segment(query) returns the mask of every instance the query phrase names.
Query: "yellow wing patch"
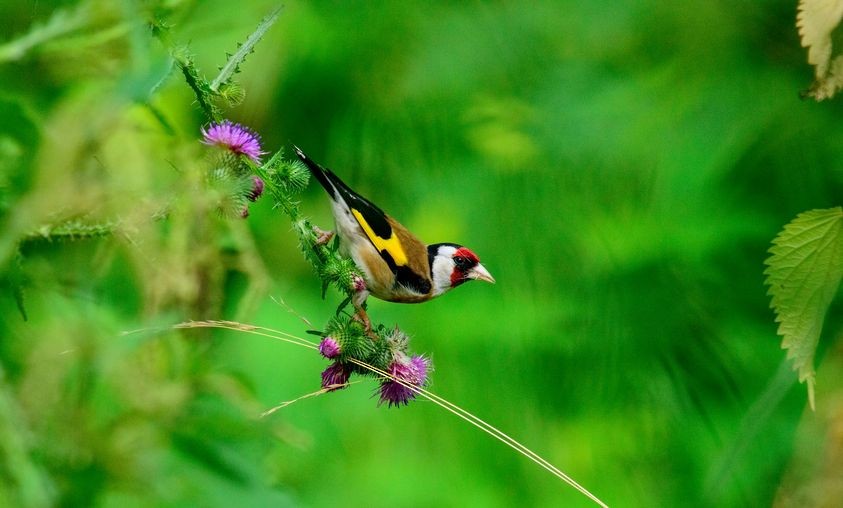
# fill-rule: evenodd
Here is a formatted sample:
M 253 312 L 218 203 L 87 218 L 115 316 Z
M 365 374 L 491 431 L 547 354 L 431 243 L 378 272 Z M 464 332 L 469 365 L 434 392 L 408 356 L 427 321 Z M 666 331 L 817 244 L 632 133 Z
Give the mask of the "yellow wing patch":
M 355 218 L 375 247 L 379 252 L 384 250 L 389 253 L 397 266 L 405 266 L 408 262 L 408 258 L 398 237 L 394 234 L 385 239 L 375 234 L 371 227 L 366 221 L 358 210 L 352 208 L 351 211 Z

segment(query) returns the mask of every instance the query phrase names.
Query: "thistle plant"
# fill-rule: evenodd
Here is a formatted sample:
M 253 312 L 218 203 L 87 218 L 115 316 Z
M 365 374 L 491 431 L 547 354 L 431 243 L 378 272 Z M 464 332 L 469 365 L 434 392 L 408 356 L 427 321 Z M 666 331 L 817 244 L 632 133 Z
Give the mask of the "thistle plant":
M 309 179 L 309 171 L 298 161 L 287 161 L 279 149 L 264 165 L 259 165 L 263 152 L 258 134 L 248 128 L 226 120 L 201 129 L 203 143 L 222 152 L 215 157 L 209 171 L 210 180 L 230 183 L 221 193 L 217 207 L 225 216 L 239 210 L 241 217 L 248 217 L 248 201 L 254 201 L 266 192 L 275 202 L 275 207 L 285 213 L 292 222 L 301 250 L 323 282 L 323 297 L 328 285 L 332 284 L 347 296 L 337 313 L 327 324 L 323 332 L 318 332 L 323 338 L 318 351 L 325 357 L 334 361 L 322 373 L 322 387 L 329 391 L 344 388 L 352 374 L 374 375 L 371 369 L 362 368 L 351 361 L 363 362 L 391 375 L 381 380 L 380 403 L 387 403 L 389 407 L 408 404 L 415 396 L 414 388 L 426 385 L 431 364 L 428 358 L 421 356 L 410 356 L 408 352 L 409 337 L 397 327 L 389 329 L 381 324 L 373 329 L 376 339 L 366 332 L 363 325 L 343 310 L 357 292 L 365 290 L 365 281 L 353 262 L 339 254 L 336 242 L 328 246 L 319 241 L 322 231 L 302 216 L 295 200 L 296 194 L 305 188 Z
M 319 239 L 325 233 L 302 215 L 295 197 L 309 184 L 309 172 L 299 161 L 286 159 L 283 150 L 278 150 L 263 164 L 261 158 L 269 153 L 263 150 L 260 136 L 249 127 L 219 117 L 219 108 L 215 105 L 220 90 L 227 86 L 237 86 L 231 78 L 257 42 L 277 17 L 277 11 L 262 22 L 257 29 L 222 68 L 220 74 L 210 82 L 193 66 L 194 58 L 183 49 L 179 51 L 178 61 L 187 83 L 196 95 L 196 102 L 205 113 L 209 123 L 201 128 L 202 142 L 211 149 L 207 183 L 216 190 L 216 207 L 222 216 L 248 218 L 248 204 L 265 194 L 274 202 L 274 207 L 284 213 L 291 222 L 302 252 L 322 281 L 324 298 L 330 284 L 346 296 L 336 314 L 319 334 L 325 338 L 319 352 L 333 361 L 322 374 L 322 387 L 329 390 L 343 388 L 352 374 L 381 376 L 380 402 L 393 406 L 405 405 L 416 396 L 412 388 L 426 385 L 431 361 L 425 357 L 410 355 L 408 348 L 409 338 L 397 327 L 374 326 L 370 333 L 344 309 L 355 294 L 365 290 L 365 279 L 351 260 L 340 255 L 337 242 L 327 245 Z M 384 377 L 351 362 L 360 362 L 392 375 Z M 396 383 L 395 378 L 402 380 L 404 384 Z

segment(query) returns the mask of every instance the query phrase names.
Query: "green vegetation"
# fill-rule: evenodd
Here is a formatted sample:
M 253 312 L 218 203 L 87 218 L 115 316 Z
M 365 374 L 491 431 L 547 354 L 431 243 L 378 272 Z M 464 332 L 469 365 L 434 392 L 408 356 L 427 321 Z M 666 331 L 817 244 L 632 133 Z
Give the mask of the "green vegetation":
M 259 132 L 266 152 L 300 146 L 429 242 L 452 241 L 472 246 L 498 281 L 496 285 L 469 284 L 422 306 L 368 300 L 372 320 L 408 333 L 412 349 L 433 359 L 430 390 L 474 413 L 526 445 L 612 506 L 812 506 L 843 497 L 839 437 L 843 388 L 843 300 L 840 296 L 843 114 L 839 97 L 820 103 L 798 99 L 815 76 L 814 97 L 836 92 L 835 64 L 812 70 L 796 29 L 794 1 L 686 4 L 666 1 L 492 3 L 290 2 L 271 23 L 277 4 L 270 1 L 13 1 L 0 5 L 0 396 L 0 506 L 596 506 L 534 463 L 423 398 L 397 410 L 377 403 L 378 381 L 362 377 L 345 389 L 299 400 L 262 417 L 272 407 L 317 391 L 327 362 L 314 351 L 236 329 L 172 326 L 191 320 L 231 320 L 306 337 L 309 330 L 325 330 L 346 294 L 324 284 L 298 246 L 310 223 L 289 221 L 300 214 L 327 230 L 333 220 L 323 190 L 295 181 L 296 200 L 269 191 L 256 203 L 225 199 L 232 188 L 208 177 L 220 154 L 199 141 L 210 118 L 235 120 Z M 816 411 L 811 412 L 801 378 L 813 386 Z M 248 193 L 251 181 L 238 174 L 233 187 Z M 830 44 L 830 31 L 820 33 L 814 47 Z

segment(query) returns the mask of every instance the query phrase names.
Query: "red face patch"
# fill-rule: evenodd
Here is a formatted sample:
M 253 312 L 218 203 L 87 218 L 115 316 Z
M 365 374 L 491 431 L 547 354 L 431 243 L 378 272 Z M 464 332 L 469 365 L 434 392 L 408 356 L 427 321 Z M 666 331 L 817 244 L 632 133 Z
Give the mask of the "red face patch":
M 456 266 L 451 274 L 451 287 L 455 287 L 468 280 L 467 273 L 475 266 L 479 263 L 479 258 L 470 250 L 464 247 L 460 247 L 455 252 L 452 257 Z
M 464 257 L 470 261 L 474 264 L 479 263 L 479 258 L 469 249 L 465 247 L 459 247 L 455 252 L 453 257 Z

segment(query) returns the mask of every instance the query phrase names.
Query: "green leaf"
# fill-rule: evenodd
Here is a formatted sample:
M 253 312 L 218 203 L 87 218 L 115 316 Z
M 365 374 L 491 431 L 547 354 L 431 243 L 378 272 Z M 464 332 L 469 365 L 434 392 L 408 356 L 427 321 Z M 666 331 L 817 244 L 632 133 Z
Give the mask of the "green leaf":
M 214 80 L 210 83 L 210 89 L 214 92 L 218 92 L 221 85 L 227 82 L 235 73 L 239 72 L 239 66 L 253 50 L 256 45 L 275 22 L 280 14 L 282 7 L 278 7 L 271 13 L 267 17 L 263 19 L 256 29 L 241 46 L 239 45 L 237 51 L 232 55 L 230 55 L 228 60 Z
M 773 255 L 764 262 L 769 266 L 764 272 L 767 277 L 766 282 L 770 287 L 768 293 L 772 298 L 771 305 L 777 315 L 778 333 L 783 337 L 782 346 L 788 350 L 787 357 L 793 361 L 793 369 L 799 371 L 799 380 L 807 383 L 810 405 L 814 409 L 814 392 L 815 374 L 813 362 L 825 315 L 843 276 L 843 207 L 804 212 L 785 226 L 774 240 L 769 252 Z

